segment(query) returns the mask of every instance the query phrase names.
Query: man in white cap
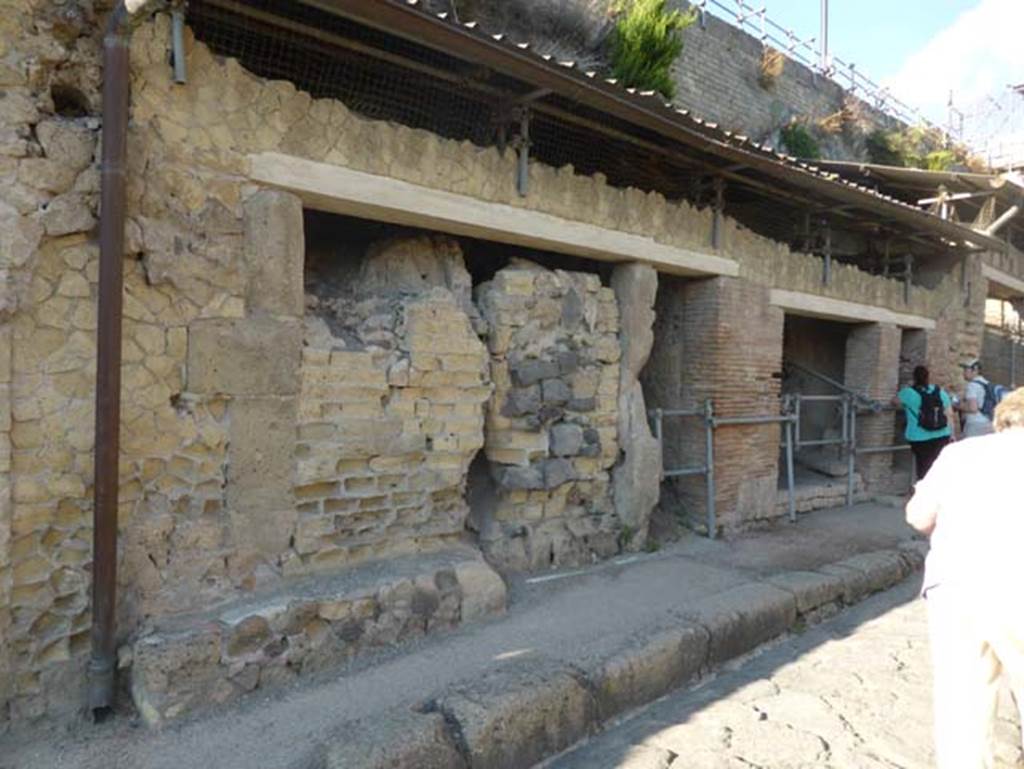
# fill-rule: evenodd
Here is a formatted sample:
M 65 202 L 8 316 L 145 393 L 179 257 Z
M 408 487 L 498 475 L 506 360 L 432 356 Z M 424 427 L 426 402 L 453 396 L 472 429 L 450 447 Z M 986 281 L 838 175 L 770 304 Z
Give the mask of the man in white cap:
M 991 385 L 981 374 L 981 363 L 976 357 L 960 364 L 966 384 L 964 397 L 956 407 L 960 412 L 963 424 L 962 438 L 970 438 L 993 433 L 992 414 L 995 404 Z

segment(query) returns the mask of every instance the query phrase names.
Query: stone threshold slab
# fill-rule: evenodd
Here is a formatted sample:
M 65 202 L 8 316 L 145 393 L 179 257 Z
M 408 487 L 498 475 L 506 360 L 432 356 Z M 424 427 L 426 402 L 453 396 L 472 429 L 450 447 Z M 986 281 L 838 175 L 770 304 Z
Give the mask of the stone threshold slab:
M 268 691 L 303 675 L 340 666 L 361 654 L 394 646 L 438 631 L 451 630 L 466 622 L 505 611 L 506 585 L 475 549 L 461 548 L 366 563 L 342 572 L 290 581 L 273 592 L 248 597 L 211 611 L 174 617 L 143 630 L 131 645 L 122 650 L 122 658 L 129 664 L 133 700 L 146 725 L 154 726 L 239 699 L 255 690 Z
M 627 711 L 645 705 L 682 686 L 698 681 L 728 662 L 784 634 L 833 615 L 873 593 L 892 587 L 923 567 L 926 545 L 910 540 L 897 549 L 863 553 L 808 571 L 785 572 L 715 594 L 668 621 L 662 631 L 634 636 L 616 649 L 594 657 L 553 659 L 537 653 L 510 660 L 479 677 L 451 685 L 415 705 L 396 707 L 374 716 L 341 724 L 327 741 L 303 759 L 307 766 L 341 769 L 527 769 L 590 736 Z

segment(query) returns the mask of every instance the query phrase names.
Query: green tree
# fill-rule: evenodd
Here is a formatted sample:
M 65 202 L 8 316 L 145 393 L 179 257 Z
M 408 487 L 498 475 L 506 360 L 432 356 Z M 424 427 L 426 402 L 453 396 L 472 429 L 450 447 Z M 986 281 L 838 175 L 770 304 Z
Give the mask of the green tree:
M 615 7 L 617 14 L 616 22 L 611 34 L 611 68 L 613 75 L 626 87 L 655 91 L 670 99 L 676 91 L 671 75 L 671 68 L 683 49 L 682 31 L 695 22 L 697 12 L 670 11 L 666 9 L 667 0 L 621 0 Z

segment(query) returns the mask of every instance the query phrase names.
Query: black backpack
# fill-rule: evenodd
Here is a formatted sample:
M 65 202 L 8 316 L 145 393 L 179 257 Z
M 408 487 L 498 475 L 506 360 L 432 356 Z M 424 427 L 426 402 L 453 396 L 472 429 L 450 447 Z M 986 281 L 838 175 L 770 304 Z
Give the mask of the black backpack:
M 948 425 L 943 401 L 941 395 L 941 391 L 938 387 L 920 388 L 914 387 L 915 391 L 921 396 L 921 404 L 917 416 L 918 425 L 925 431 L 937 431 L 945 429 Z
M 973 380 L 979 383 L 984 387 L 985 393 L 983 404 L 979 404 L 979 411 L 987 418 L 991 421 L 994 417 L 995 408 L 1000 399 L 997 389 L 992 383 L 982 378 Z

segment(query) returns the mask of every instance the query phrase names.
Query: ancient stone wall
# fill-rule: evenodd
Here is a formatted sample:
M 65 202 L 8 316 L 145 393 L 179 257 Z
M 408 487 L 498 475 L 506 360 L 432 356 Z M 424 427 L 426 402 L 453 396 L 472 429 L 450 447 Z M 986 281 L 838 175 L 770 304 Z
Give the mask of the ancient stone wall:
M 89 510 L 81 502 L 91 480 L 92 386 L 94 363 L 93 252 L 81 233 L 93 227 L 99 176 L 93 164 L 98 122 L 87 114 L 98 102 L 98 74 L 92 65 L 96 48 L 83 36 L 92 20 L 90 8 L 74 9 L 60 24 L 52 23 L 53 4 L 23 0 L 5 4 L 0 20 L 0 638 L 0 732 L 6 719 L 36 715 L 81 691 L 81 676 L 69 676 L 65 663 L 87 645 L 89 618 L 85 589 L 90 551 Z
M 857 393 L 886 404 L 897 390 L 901 344 L 900 329 L 891 324 L 876 324 L 855 325 L 848 336 L 846 347 L 845 384 Z M 864 448 L 893 446 L 895 418 L 891 411 L 874 414 L 861 411 L 857 421 L 857 445 Z M 884 488 L 891 480 L 893 456 L 890 452 L 858 456 L 857 467 L 868 489 Z
M 985 376 L 993 382 L 1007 386 L 1020 387 L 1024 382 L 1024 345 L 1016 341 L 1010 336 L 992 328 L 985 328 L 982 355 Z
M 705 400 L 713 399 L 716 417 L 772 416 L 781 413 L 780 389 L 783 343 L 783 311 L 768 304 L 768 289 L 738 278 L 717 278 L 701 280 L 665 282 L 658 294 L 655 352 L 643 380 L 652 407 L 703 411 Z M 760 518 L 774 517 L 778 470 L 779 425 L 721 426 L 714 434 L 716 485 L 715 502 L 719 526 L 734 528 Z M 705 424 L 701 418 L 665 418 L 666 467 L 701 467 L 705 462 Z M 670 480 L 666 485 L 677 513 L 699 527 L 704 526 L 707 509 L 705 480 L 701 475 Z
M 644 391 L 640 378 L 650 358 L 654 344 L 655 305 L 658 291 L 658 274 L 650 266 L 638 264 L 624 264 L 616 267 L 610 280 L 617 299 L 620 316 L 620 338 L 621 350 L 618 414 L 618 441 L 621 456 L 613 470 L 614 507 L 624 525 L 633 535 L 624 547 L 642 547 L 647 543 L 651 512 L 659 500 L 662 467 L 662 446 L 652 433 Z
M 495 391 L 488 410 L 485 449 L 498 494 L 492 520 L 481 523 L 481 543 L 491 559 L 507 568 L 534 568 L 585 562 L 617 552 L 621 527 L 614 511 L 609 471 L 618 458 L 617 425 L 621 349 L 618 338 L 618 308 L 613 290 L 601 286 L 598 275 L 551 270 L 521 260 L 498 272 L 492 280 L 477 287 L 477 302 L 489 327 L 488 340 Z
M 458 244 L 449 238 L 424 236 L 376 245 L 361 266 L 361 275 L 338 294 L 322 284 L 309 296 L 298 410 L 297 463 L 294 494 L 299 509 L 293 549 L 299 562 L 286 564 L 286 571 L 332 568 L 354 563 L 370 555 L 414 550 L 418 541 L 456 539 L 464 530 L 468 510 L 464 492 L 469 464 L 484 442 L 483 407 L 491 392 L 487 353 L 468 317 L 470 282 Z
M 704 24 L 694 24 L 683 33 L 684 49 L 673 69 L 677 92 L 675 101 L 706 119 L 780 148 L 779 131 L 790 119 L 799 118 L 815 129 L 820 121 L 832 115 L 832 128 L 819 131 L 823 156 L 834 159 L 868 160 L 864 146 L 864 136 L 877 128 L 898 128 L 902 125 L 833 81 L 817 74 L 808 67 L 787 57 L 778 76 L 768 80 L 760 78 L 764 46 L 756 37 L 709 13 Z
M 393 304 L 398 322 L 375 329 L 394 338 L 398 349 L 376 351 L 367 327 L 362 350 L 310 332 L 302 282 L 301 203 L 287 194 L 257 189 L 247 180 L 250 153 L 280 152 L 641 235 L 671 246 L 706 250 L 713 215 L 650 193 L 612 188 L 600 177 L 532 164 L 528 197 L 517 194 L 515 158 L 413 129 L 363 119 L 341 104 L 248 74 L 236 61 L 217 58 L 187 34 L 188 84 L 175 85 L 168 64 L 170 17 L 160 15 L 138 27 L 132 41 L 125 273 L 118 629 L 122 641 L 159 619 L 279 585 L 283 576 L 419 546 L 420 537 L 450 538 L 465 511 L 455 492 L 475 449 L 486 382 L 479 379 L 470 310 L 457 299 L 423 286 Z M 92 3 L 8 2 L 0 19 L 0 459 L 0 628 L 8 642 L 0 649 L 0 713 L 19 718 L 74 709 L 82 702 L 83 656 L 88 647 L 97 248 L 94 237 L 98 191 L 99 34 L 103 20 Z M 508 490 L 501 507 L 509 527 L 534 533 L 530 552 L 515 544 L 507 563 L 551 564 L 551 543 L 559 543 L 559 564 L 616 551 L 626 524 L 641 532 L 643 518 L 625 522 L 615 510 L 610 474 L 621 459 L 617 434 L 626 405 L 636 426 L 638 400 L 626 404 L 615 295 L 589 278 L 538 270 L 533 290 L 562 316 L 572 287 L 583 304 L 585 360 L 549 379 L 569 386 L 579 408 L 529 424 L 529 410 L 484 432 L 535 446 L 522 471 L 545 459 L 544 488 Z M 830 287 L 820 288 L 820 261 L 753 235 L 727 219 L 723 255 L 740 260 L 744 289 L 723 289 L 731 299 L 698 324 L 697 337 L 713 337 L 722 374 L 685 384 L 697 397 L 722 392 L 724 410 L 749 404 L 749 395 L 729 388 L 752 375 L 761 411 L 779 394 L 767 377 L 777 348 L 775 312 L 761 303 L 767 285 L 782 285 L 932 316 L 951 303 L 943 289 L 914 291 L 906 303 L 896 282 L 837 267 Z M 362 446 L 332 464 L 325 446 L 339 425 L 376 416 L 398 443 L 384 452 Z M 547 349 L 529 349 L 527 325 L 501 317 L 496 331 L 521 338 L 534 357 L 491 366 L 497 392 L 492 403 L 504 404 L 522 360 L 551 364 Z M 769 472 L 758 463 L 751 479 L 730 470 L 721 484 L 723 510 L 759 497 Z M 745 462 L 744 442 L 772 457 L 770 431 L 736 431 L 719 452 L 723 463 Z M 732 365 L 754 343 L 757 366 Z M 424 439 L 423 449 L 404 451 L 406 435 Z M 550 386 L 549 402 L 565 399 L 564 387 Z M 334 390 L 319 385 L 343 370 Z M 448 347 L 453 328 L 463 349 Z M 424 470 L 397 481 L 414 464 Z

